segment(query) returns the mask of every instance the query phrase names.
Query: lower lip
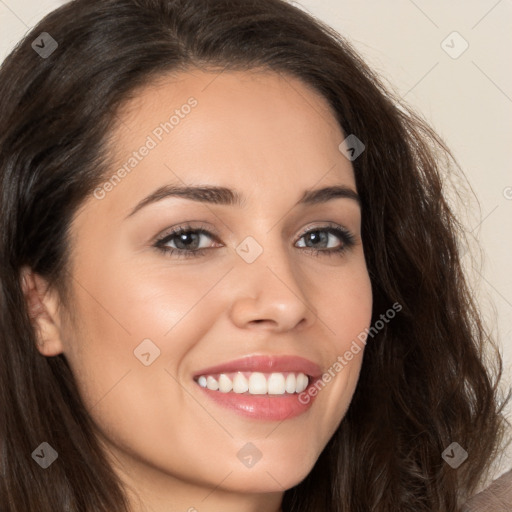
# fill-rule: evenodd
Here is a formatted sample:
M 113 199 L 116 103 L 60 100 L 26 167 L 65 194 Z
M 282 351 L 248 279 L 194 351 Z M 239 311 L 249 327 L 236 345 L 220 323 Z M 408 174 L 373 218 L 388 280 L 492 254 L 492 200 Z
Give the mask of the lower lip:
M 211 399 L 218 404 L 237 413 L 252 419 L 275 421 L 281 421 L 299 416 L 309 410 L 313 402 L 315 397 L 308 394 L 309 388 L 315 384 L 313 380 L 302 393 L 278 395 L 252 395 L 247 393 L 239 394 L 232 392 L 225 393 L 211 390 L 197 386 Z M 301 403 L 298 397 L 302 397 L 302 401 L 308 403 Z

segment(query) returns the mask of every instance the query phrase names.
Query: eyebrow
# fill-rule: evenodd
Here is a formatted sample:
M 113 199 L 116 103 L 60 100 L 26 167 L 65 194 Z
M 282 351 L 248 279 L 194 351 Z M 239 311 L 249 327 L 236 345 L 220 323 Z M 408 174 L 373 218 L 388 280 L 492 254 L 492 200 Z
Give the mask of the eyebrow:
M 180 186 L 171 184 L 160 187 L 148 196 L 141 200 L 131 211 L 126 218 L 130 217 L 144 207 L 148 205 L 170 197 L 180 197 L 195 201 L 212 204 L 243 207 L 245 201 L 243 196 L 238 192 L 230 188 L 218 186 Z M 295 205 L 312 205 L 327 202 L 334 199 L 343 198 L 355 200 L 361 209 L 361 200 L 359 195 L 352 189 L 343 185 L 338 185 L 321 188 L 305 190 L 302 197 Z

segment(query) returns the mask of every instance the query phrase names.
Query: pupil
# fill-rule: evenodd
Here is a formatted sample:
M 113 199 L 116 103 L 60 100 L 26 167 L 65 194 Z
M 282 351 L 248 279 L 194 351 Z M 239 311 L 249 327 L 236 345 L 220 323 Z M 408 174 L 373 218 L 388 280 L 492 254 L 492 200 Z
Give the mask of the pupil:
M 195 240 L 192 240 L 192 246 L 197 240 L 197 234 L 193 233 L 184 233 L 180 235 L 179 236 L 179 242 L 184 244 L 187 248 L 190 248 L 191 243 L 187 243 L 186 241 L 187 237 L 191 237 L 194 238 L 195 236 Z
M 318 241 L 322 239 L 322 234 L 325 242 L 325 237 L 326 233 L 319 231 L 314 231 L 316 232 L 311 232 L 309 235 L 309 240 L 315 242 L 315 240 Z

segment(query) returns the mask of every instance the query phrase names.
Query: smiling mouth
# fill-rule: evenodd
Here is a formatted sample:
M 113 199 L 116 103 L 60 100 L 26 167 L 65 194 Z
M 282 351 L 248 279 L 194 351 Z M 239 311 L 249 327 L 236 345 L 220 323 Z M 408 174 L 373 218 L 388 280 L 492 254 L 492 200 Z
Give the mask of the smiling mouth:
M 319 364 L 305 358 L 293 355 L 252 355 L 199 370 L 193 377 L 198 389 L 205 397 L 217 406 L 252 420 L 271 421 L 282 421 L 305 415 L 312 405 L 316 396 L 304 396 L 308 391 L 322 377 L 322 369 Z
M 216 374 L 207 374 L 198 376 L 194 380 L 203 388 L 213 391 L 224 393 L 252 395 L 263 395 L 274 396 L 291 395 L 301 393 L 306 389 L 313 378 L 301 372 L 274 372 L 270 373 L 243 371 Z

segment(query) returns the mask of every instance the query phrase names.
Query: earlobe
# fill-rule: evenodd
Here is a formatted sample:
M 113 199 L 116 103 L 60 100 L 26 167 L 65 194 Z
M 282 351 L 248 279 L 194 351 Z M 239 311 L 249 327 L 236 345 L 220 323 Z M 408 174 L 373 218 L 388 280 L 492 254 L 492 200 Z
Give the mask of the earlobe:
M 63 348 L 61 338 L 61 325 L 59 315 L 59 305 L 58 296 L 56 292 L 50 289 L 46 280 L 27 267 L 22 267 L 20 274 L 21 283 L 27 306 L 27 310 L 35 333 L 38 351 L 45 356 L 55 356 L 63 352 Z

